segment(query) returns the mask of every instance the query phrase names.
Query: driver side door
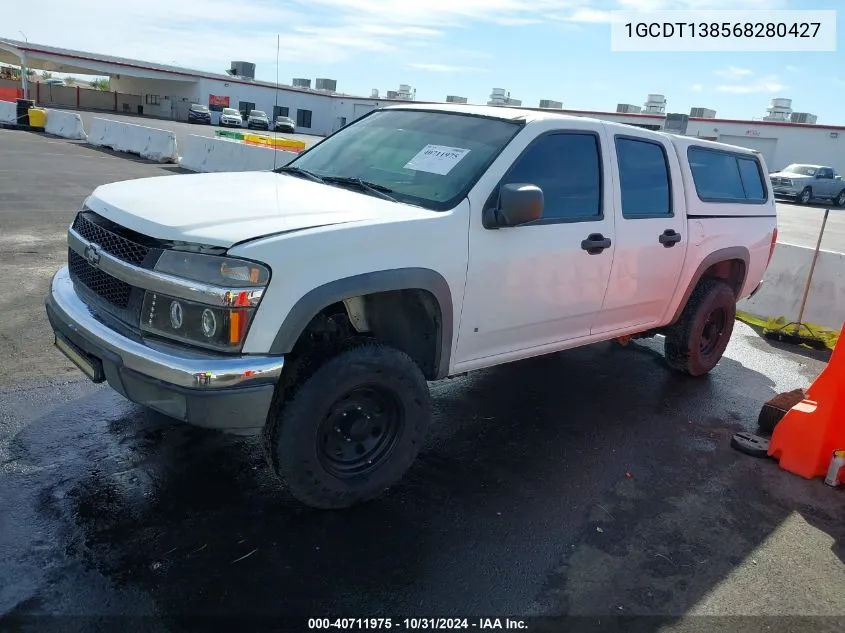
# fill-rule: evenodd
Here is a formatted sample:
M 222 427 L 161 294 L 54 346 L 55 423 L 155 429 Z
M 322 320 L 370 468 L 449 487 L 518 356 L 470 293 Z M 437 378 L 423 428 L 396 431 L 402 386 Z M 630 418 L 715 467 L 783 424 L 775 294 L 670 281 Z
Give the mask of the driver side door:
M 613 196 L 609 194 L 611 175 L 607 162 L 611 157 L 604 128 L 591 122 L 567 121 L 565 129 L 551 129 L 520 141 L 519 136 L 487 174 L 496 173 L 497 164 L 504 173 L 496 182 L 479 182 L 470 199 L 472 208 L 467 279 L 459 335 L 455 357 L 456 366 L 460 371 L 562 349 L 575 339 L 587 337 L 603 302 L 615 249 Z M 498 189 L 505 184 L 534 184 L 543 191 L 544 203 L 541 219 L 514 227 L 487 229 L 482 224 L 483 208 L 498 204 Z

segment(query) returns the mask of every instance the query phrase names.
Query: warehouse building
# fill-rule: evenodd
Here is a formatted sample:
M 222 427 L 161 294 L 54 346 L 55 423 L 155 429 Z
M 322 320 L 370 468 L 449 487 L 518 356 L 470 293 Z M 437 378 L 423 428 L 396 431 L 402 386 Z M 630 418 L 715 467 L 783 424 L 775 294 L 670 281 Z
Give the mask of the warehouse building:
M 0 77 L 0 95 L 12 90 L 23 91 L 40 105 L 120 112 L 187 121 L 187 111 L 192 103 L 208 104 L 215 124 L 223 107 L 232 107 L 246 114 L 251 110 L 262 110 L 272 117 L 288 116 L 296 122 L 298 132 L 319 135 L 329 134 L 376 108 L 415 99 L 415 90 L 405 83 L 381 96 L 375 88 L 367 98 L 339 92 L 336 79 L 316 78 L 313 87 L 310 78 L 293 78 L 289 86 L 255 80 L 255 64 L 236 60 L 224 73 L 218 74 L 135 60 L 11 40 L 0 40 L 0 62 L 27 69 L 110 77 L 107 91 L 23 81 L 27 74 L 23 72 L 19 81 Z M 793 112 L 790 99 L 773 99 L 766 113 L 757 119 L 745 120 L 718 118 L 715 111 L 706 107 L 693 107 L 688 114 L 669 112 L 666 96 L 650 93 L 643 105 L 619 104 L 615 113 L 564 109 L 562 100 L 543 99 L 535 109 L 553 109 L 560 113 L 598 118 L 646 128 L 694 136 L 752 148 L 761 152 L 772 172 L 791 163 L 812 163 L 828 165 L 845 174 L 845 126 L 819 125 L 811 113 Z M 505 88 L 493 88 L 487 104 L 500 106 L 526 107 Z M 468 98 L 450 95 L 446 102 L 465 103 Z
M 255 64 L 234 61 L 224 75 L 141 61 L 5 39 L 0 43 L 0 62 L 33 70 L 109 77 L 109 85 L 106 93 L 75 87 L 46 85 L 22 79 L 20 85 L 26 96 L 45 106 L 79 107 L 182 120 L 187 120 L 187 111 L 192 103 L 207 104 L 212 110 L 214 124 L 219 120 L 219 113 L 223 107 L 233 107 L 245 114 L 252 110 L 261 110 L 272 116 L 289 116 L 296 122 L 298 131 L 306 134 L 327 135 L 377 107 L 414 98 L 414 89 L 402 84 L 397 91 L 387 91 L 387 98 L 380 98 L 376 90 L 368 99 L 338 92 L 336 80 L 318 77 L 312 89 L 309 79 L 295 78 L 291 85 L 283 85 L 277 90 L 276 84 L 255 80 Z M 0 78 L 0 89 L 8 89 L 15 85 L 15 81 Z

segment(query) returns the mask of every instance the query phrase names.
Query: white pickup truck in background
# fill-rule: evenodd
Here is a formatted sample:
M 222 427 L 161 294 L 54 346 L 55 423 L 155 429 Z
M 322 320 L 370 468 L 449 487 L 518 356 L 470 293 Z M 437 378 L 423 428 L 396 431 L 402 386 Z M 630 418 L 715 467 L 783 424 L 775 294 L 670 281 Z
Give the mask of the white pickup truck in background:
M 96 382 L 105 381 L 129 399 L 193 424 L 243 433 L 261 433 L 271 466 L 298 500 L 319 508 L 340 508 L 374 498 L 404 475 L 423 443 L 431 416 L 427 382 L 513 361 L 609 340 L 663 335 L 668 366 L 692 376 L 703 376 L 717 365 L 731 337 L 737 301 L 758 289 L 773 252 L 777 234 L 775 201 L 763 159 L 751 150 L 586 118 L 497 107 L 404 105 L 373 111 L 327 138 L 275 172 L 181 175 L 121 182 L 98 187 L 87 199 L 68 232 L 69 263 L 55 275 L 46 304 L 58 347 Z

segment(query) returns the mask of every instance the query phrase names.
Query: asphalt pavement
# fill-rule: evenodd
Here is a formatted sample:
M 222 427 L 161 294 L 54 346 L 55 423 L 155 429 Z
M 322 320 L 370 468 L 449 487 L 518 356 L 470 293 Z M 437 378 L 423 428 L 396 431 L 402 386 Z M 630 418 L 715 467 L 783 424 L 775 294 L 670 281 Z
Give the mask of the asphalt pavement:
M 821 232 L 825 209 L 823 205 L 802 205 L 784 202 L 779 202 L 777 206 L 779 230 L 779 241 L 797 245 L 815 248 Z M 845 208 L 830 207 L 827 222 L 822 236 L 821 249 L 845 254 Z
M 382 499 L 344 512 L 319 512 L 301 507 L 281 491 L 265 465 L 257 441 L 192 428 L 129 403 L 107 387 L 90 384 L 52 346 L 42 302 L 50 275 L 65 260 L 64 232 L 85 195 L 96 185 L 123 179 L 165 174 L 178 170 L 24 132 L 0 131 L 0 264 L 6 273 L 0 280 L 0 627 L 18 618 L 34 617 L 23 630 L 94 630 L 93 615 L 127 630 L 188 631 L 184 616 L 232 617 L 230 630 L 254 630 L 261 617 L 296 617 L 275 630 L 305 631 L 307 617 L 392 618 L 396 629 L 405 617 L 568 616 L 527 630 L 595 630 L 629 616 L 660 616 L 637 621 L 638 631 L 831 631 L 843 625 L 845 508 L 841 491 L 784 473 L 773 461 L 744 456 L 728 446 L 734 431 L 754 428 L 761 404 L 775 393 L 807 386 L 824 365 L 824 355 L 776 345 L 739 322 L 724 360 L 709 377 L 693 380 L 668 371 L 660 355 L 660 338 L 621 346 L 605 344 L 490 369 L 434 384 L 435 424 L 421 455 L 404 480 Z

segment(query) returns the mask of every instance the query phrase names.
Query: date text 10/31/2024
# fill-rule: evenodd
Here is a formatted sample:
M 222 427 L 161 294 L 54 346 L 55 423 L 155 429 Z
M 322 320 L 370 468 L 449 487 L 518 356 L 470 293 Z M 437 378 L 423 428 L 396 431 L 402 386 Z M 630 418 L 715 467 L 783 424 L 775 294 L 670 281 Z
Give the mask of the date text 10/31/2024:
M 402 618 L 398 619 L 386 618 L 308 618 L 308 630 L 348 630 L 352 631 L 375 630 L 447 630 L 451 629 L 462 630 L 527 630 L 527 625 L 524 620 L 507 618 Z

